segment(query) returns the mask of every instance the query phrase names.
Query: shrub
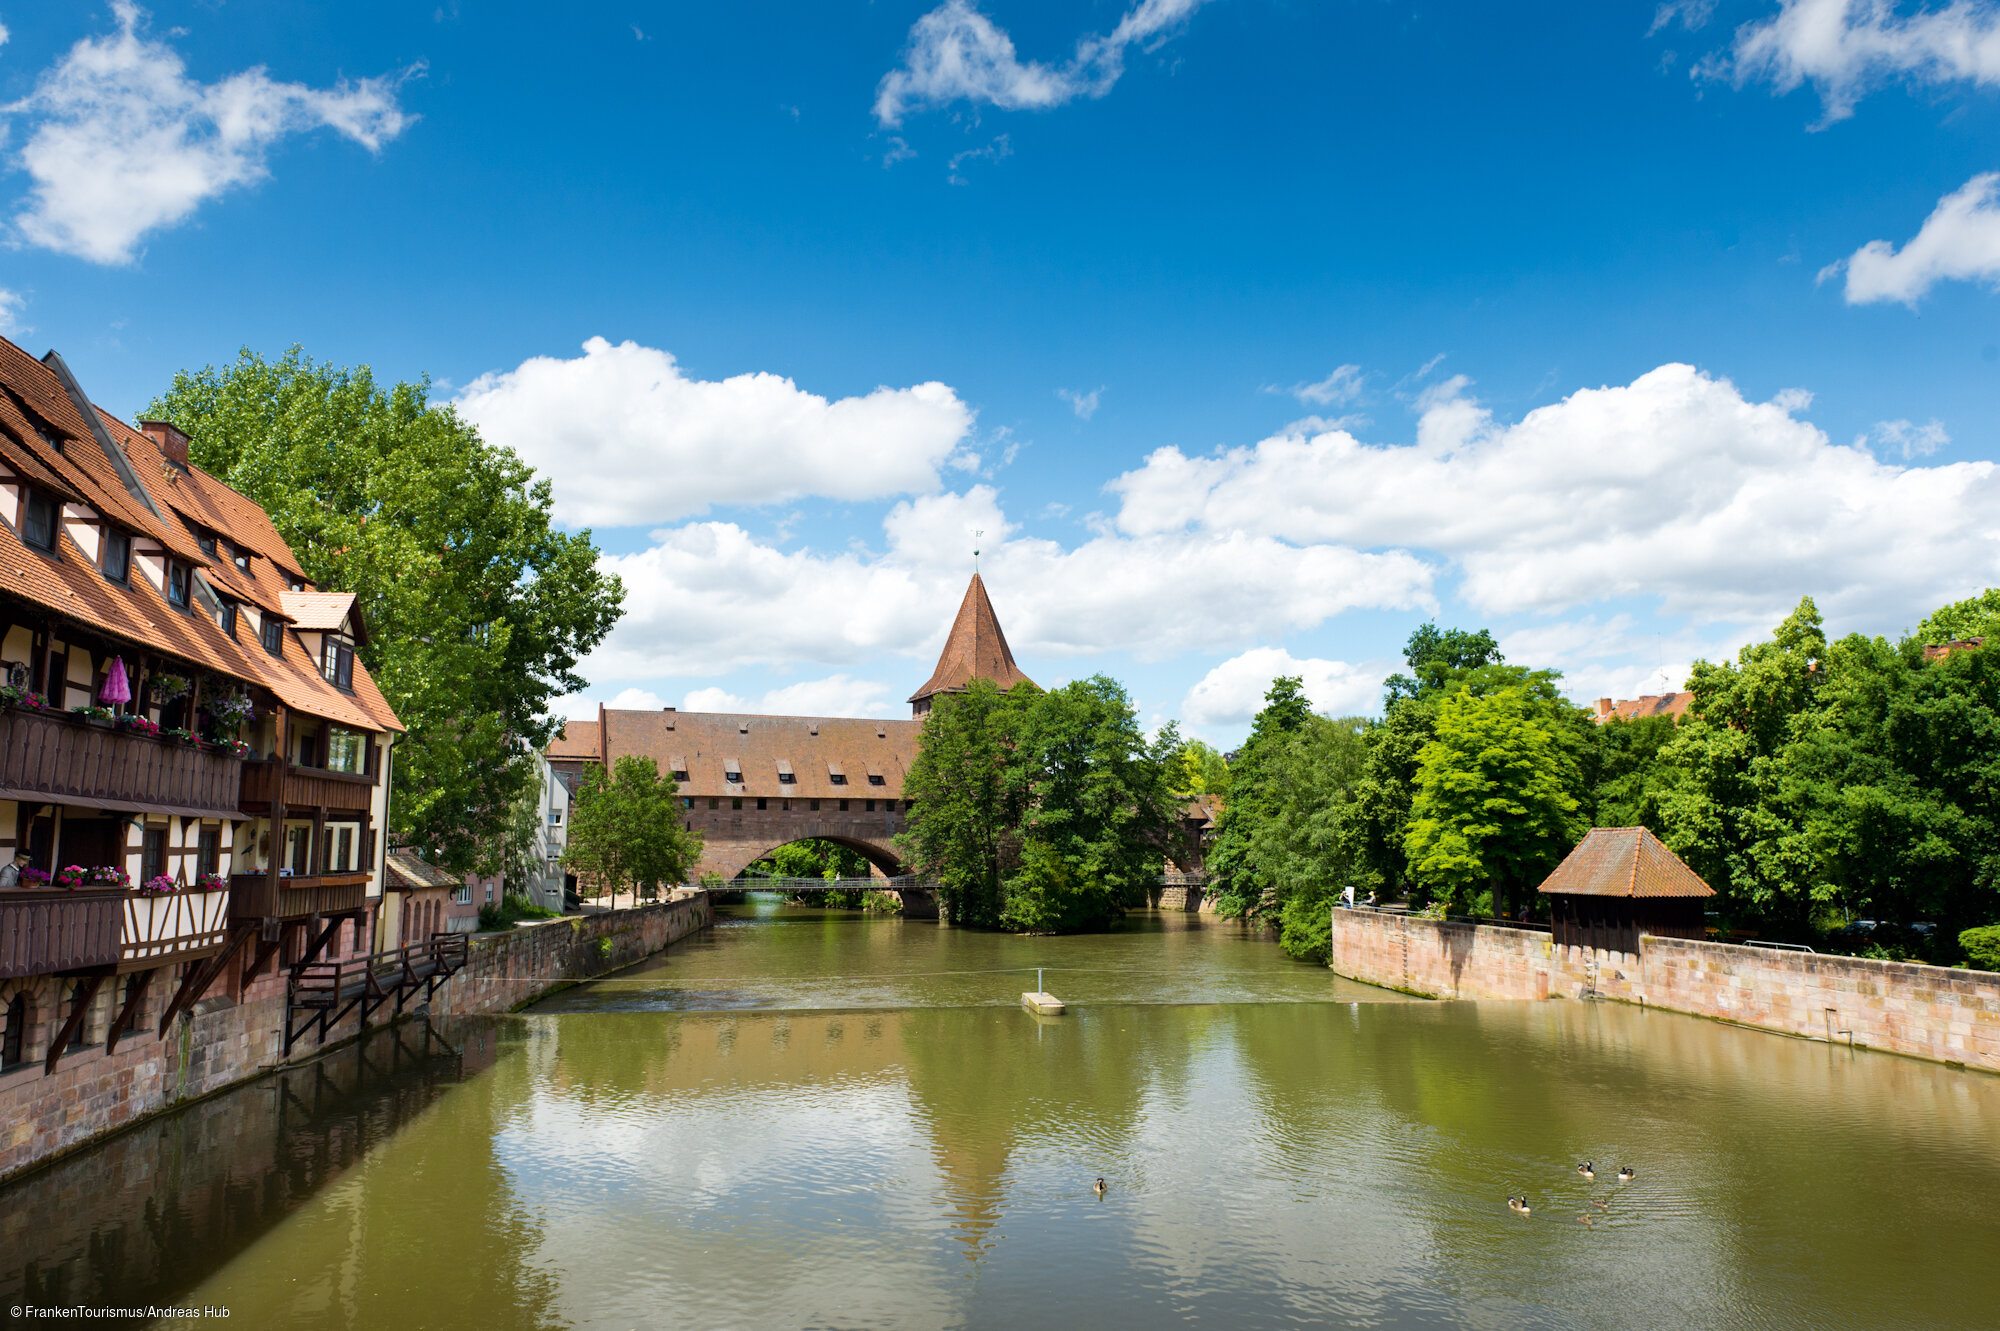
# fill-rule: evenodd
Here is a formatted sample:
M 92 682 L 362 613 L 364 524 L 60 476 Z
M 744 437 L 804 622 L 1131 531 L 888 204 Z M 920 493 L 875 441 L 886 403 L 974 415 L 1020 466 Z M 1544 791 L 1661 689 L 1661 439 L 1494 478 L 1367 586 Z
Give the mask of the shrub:
M 2000 971 L 2000 925 L 1989 925 L 1966 930 L 1960 933 L 1959 942 L 1973 967 L 1989 971 Z

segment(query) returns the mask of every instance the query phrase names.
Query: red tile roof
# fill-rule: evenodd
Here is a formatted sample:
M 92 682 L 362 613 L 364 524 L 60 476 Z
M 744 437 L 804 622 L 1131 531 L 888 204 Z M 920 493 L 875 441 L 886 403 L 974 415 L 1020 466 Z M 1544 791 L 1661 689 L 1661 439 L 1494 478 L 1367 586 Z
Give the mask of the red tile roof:
M 551 761 L 564 759 L 596 761 L 602 758 L 599 721 L 591 720 L 568 720 L 564 731 L 554 739 L 544 753 Z
M 907 700 L 913 704 L 939 693 L 960 691 L 974 678 L 991 679 L 1003 692 L 1019 683 L 1032 683 L 1015 662 L 980 575 L 973 575 L 932 677 Z
M 1712 897 L 1716 893 L 1646 827 L 1593 828 L 1537 889 L 1544 894 L 1613 897 Z
M 664 776 L 681 769 L 689 774 L 681 783 L 683 795 L 709 797 L 746 795 L 791 798 L 901 798 L 904 775 L 915 758 L 922 721 L 800 717 L 606 709 L 603 713 L 606 767 L 628 754 L 653 758 Z M 732 766 L 743 779 L 728 780 Z M 779 779 L 788 766 L 794 780 Z
M 1661 695 L 1642 695 L 1639 699 L 1614 701 L 1608 698 L 1597 699 L 1594 710 L 1596 722 L 1603 724 L 1614 716 L 1627 721 L 1652 716 L 1670 716 L 1679 718 L 1693 701 L 1695 695 L 1690 691 L 1680 691 Z

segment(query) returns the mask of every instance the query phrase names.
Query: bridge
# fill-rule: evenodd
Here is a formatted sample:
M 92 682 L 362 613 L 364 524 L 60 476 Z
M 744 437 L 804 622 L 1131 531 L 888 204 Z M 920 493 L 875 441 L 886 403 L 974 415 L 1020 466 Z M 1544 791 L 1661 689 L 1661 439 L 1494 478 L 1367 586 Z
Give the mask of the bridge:
M 791 893 L 878 892 L 893 894 L 902 899 L 904 916 L 914 918 L 934 918 L 938 915 L 937 880 L 911 875 L 884 877 L 808 878 L 766 874 L 752 872 L 744 874 L 728 883 L 725 890 Z

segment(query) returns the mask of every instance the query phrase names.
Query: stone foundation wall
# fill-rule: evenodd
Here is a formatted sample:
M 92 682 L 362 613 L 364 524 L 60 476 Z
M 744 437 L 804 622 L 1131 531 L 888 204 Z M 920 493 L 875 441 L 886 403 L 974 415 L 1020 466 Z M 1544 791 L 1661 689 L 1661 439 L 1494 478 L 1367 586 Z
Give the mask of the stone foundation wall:
M 1555 946 L 1547 933 L 1335 908 L 1333 913 L 1331 969 L 1350 978 L 1433 997 L 1510 1000 L 1592 996 L 1638 1003 L 1809 1038 L 1826 1039 L 2000 1072 L 2000 974 L 1645 935 L 1639 954 Z
M 226 993 L 205 998 L 161 1040 L 152 1034 L 172 988 L 156 978 L 136 1032 L 124 1036 L 114 1054 L 105 1055 L 101 1031 L 109 1019 L 109 1003 L 100 997 L 91 1046 L 65 1054 L 54 1075 L 44 1075 L 40 1058 L 0 1075 L 0 1181 L 153 1115 L 284 1065 L 285 975 L 281 972 L 256 977 L 239 1000 Z M 430 1007 L 437 1016 L 507 1012 L 569 982 L 635 963 L 711 924 L 712 910 L 705 892 L 678 900 L 524 926 L 511 932 L 471 937 L 467 966 L 440 989 Z M 291 1063 L 304 1062 L 359 1033 L 358 1018 L 351 1015 L 330 1032 L 326 1047 L 305 1039 L 294 1049 Z

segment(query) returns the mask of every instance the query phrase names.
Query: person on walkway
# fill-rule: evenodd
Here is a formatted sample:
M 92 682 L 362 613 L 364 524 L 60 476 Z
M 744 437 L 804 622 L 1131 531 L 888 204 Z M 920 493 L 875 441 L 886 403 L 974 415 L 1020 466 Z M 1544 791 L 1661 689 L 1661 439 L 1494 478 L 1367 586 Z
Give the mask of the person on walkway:
M 1351 910 L 1355 908 L 1356 902 L 1355 887 L 1350 884 L 1344 887 L 1342 894 L 1342 900 L 1345 908 Z
M 18 852 L 13 858 L 11 862 L 0 868 L 0 888 L 10 888 L 19 887 L 22 870 L 30 866 L 32 862 L 30 855 L 25 852 Z

